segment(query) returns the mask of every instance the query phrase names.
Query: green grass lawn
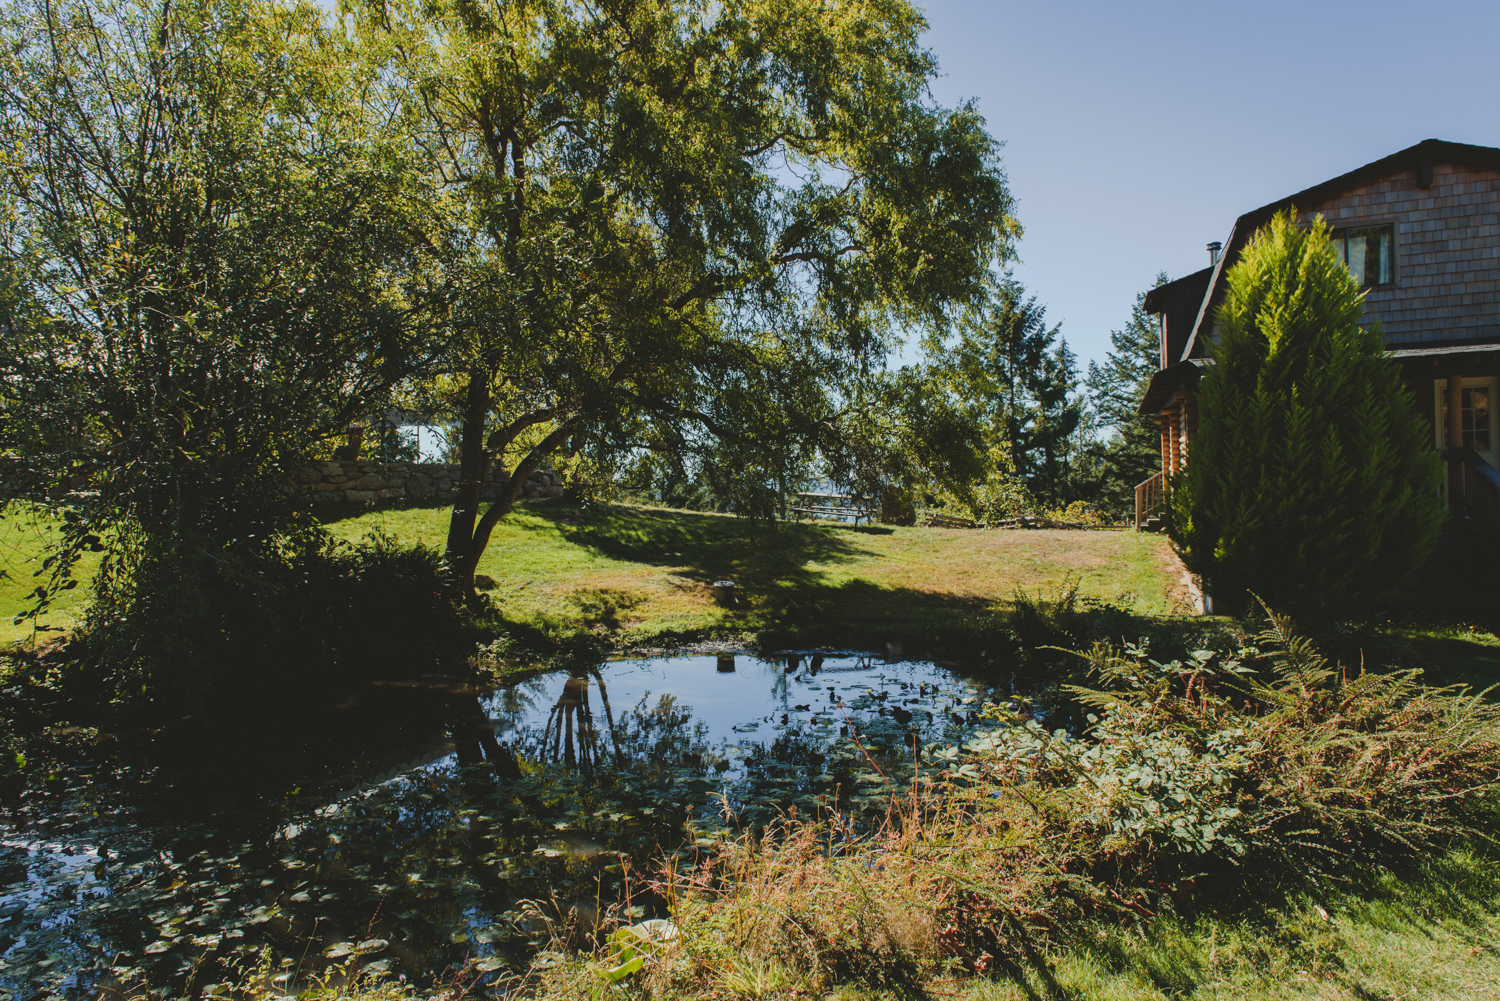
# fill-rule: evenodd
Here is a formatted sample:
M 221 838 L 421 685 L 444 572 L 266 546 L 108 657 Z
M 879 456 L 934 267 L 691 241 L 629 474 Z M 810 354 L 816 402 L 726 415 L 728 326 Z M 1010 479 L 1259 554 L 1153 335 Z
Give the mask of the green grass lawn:
M 0 521 L 0 607 L 0 646 L 54 634 L 50 631 L 38 633 L 34 629 L 37 624 L 71 630 L 80 623 L 88 593 L 86 584 L 98 566 L 99 554 L 85 554 L 76 570 L 81 586 L 58 595 L 50 609 L 37 623 L 27 620 L 18 625 L 13 622 L 16 616 L 30 609 L 35 601 L 29 597 L 38 585 L 46 583 L 49 575 L 45 570 L 37 577 L 50 546 L 61 536 L 62 519 L 44 507 L 14 502 L 5 507 Z
M 496 582 L 491 596 L 507 618 L 556 629 L 586 625 L 609 631 L 619 642 L 638 643 L 657 638 L 738 633 L 870 646 L 892 641 L 942 647 L 945 632 L 1004 608 L 1017 590 L 1054 594 L 1076 580 L 1080 595 L 1115 602 L 1143 615 L 1165 615 L 1186 610 L 1179 574 L 1164 538 L 1123 531 L 988 531 L 819 524 L 759 524 L 731 516 L 622 505 L 579 506 L 553 501 L 522 506 L 498 526 L 478 571 Z M 441 548 L 448 527 L 448 507 L 373 510 L 328 520 L 329 530 L 353 542 L 378 530 L 401 541 Z M 712 581 L 736 580 L 742 593 L 736 608 L 723 608 L 713 600 Z

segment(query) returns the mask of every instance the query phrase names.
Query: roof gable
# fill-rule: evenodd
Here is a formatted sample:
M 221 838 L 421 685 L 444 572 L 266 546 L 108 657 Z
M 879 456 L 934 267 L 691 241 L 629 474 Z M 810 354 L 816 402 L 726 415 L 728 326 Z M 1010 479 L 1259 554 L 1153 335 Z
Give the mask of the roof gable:
M 1181 353 L 1170 361 L 1184 360 L 1202 355 L 1203 344 L 1212 325 L 1212 311 L 1222 297 L 1224 277 L 1254 233 L 1280 211 L 1294 207 L 1310 208 L 1354 189 L 1392 175 L 1414 172 L 1418 187 L 1427 188 L 1432 182 L 1434 165 L 1439 163 L 1500 170 L 1500 148 L 1480 146 L 1429 139 L 1417 144 L 1244 214 L 1236 220 L 1201 301 L 1196 317 Z

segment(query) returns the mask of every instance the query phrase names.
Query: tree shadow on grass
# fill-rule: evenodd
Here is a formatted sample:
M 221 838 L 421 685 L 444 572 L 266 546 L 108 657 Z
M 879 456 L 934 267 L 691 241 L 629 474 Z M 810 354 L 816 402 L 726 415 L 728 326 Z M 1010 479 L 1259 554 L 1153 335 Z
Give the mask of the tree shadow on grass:
M 750 595 L 814 585 L 823 578 L 813 564 L 843 563 L 879 555 L 859 544 L 859 536 L 872 531 L 803 523 L 769 523 L 698 512 L 606 505 L 583 508 L 550 504 L 531 506 L 528 513 L 556 528 L 566 541 L 608 559 L 668 568 L 687 585 L 707 585 L 719 579 L 732 579 Z
M 1271 870 L 1213 897 L 1204 907 L 1175 914 L 1170 907 L 1148 925 L 1087 924 L 1065 949 L 1088 957 L 1108 974 L 1140 976 L 1164 996 L 1187 997 L 1209 984 L 1287 976 L 1298 972 L 1329 981 L 1358 999 L 1393 1001 L 1396 996 L 1371 980 L 1371 968 L 1356 931 L 1377 930 L 1398 943 L 1402 935 L 1424 943 L 1446 939 L 1472 956 L 1500 957 L 1485 929 L 1500 893 L 1500 877 L 1491 848 L 1475 844 L 1475 855 L 1461 851 L 1413 862 L 1399 875 L 1382 869 L 1353 873 L 1349 882 L 1337 886 Z M 1032 956 L 1006 973 L 1025 990 L 1054 1000 L 1080 996 L 1056 985 L 1048 956 Z M 1213 961 L 1216 948 L 1236 958 L 1227 970 Z M 1412 970 L 1425 972 L 1425 960 L 1413 960 Z M 1049 989 L 1032 991 L 1044 981 Z
M 829 645 L 879 649 L 888 643 L 899 643 L 910 653 L 941 653 L 948 657 L 968 658 L 994 651 L 1007 625 L 999 601 L 973 595 L 884 586 L 865 580 L 852 580 L 833 587 L 815 579 L 804 582 L 792 582 L 763 597 L 764 612 L 757 637 L 764 647 L 777 648 Z
M 1353 636 L 1343 645 L 1351 649 L 1332 651 L 1346 661 L 1358 664 L 1362 654 L 1365 661 L 1381 670 L 1420 668 L 1426 683 L 1436 685 L 1462 684 L 1481 691 L 1500 684 L 1500 646 L 1494 634 L 1485 629 L 1420 621 L 1386 623 Z M 1499 690 L 1490 697 L 1500 697 Z

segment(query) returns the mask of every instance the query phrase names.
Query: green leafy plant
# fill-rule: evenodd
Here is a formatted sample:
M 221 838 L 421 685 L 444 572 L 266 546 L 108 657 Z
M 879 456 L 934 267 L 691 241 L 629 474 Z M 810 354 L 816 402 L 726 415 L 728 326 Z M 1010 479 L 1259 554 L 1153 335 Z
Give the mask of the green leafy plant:
M 633 974 L 639 973 L 657 950 L 678 937 L 677 927 L 666 919 L 652 919 L 615 930 L 608 939 L 608 954 L 593 967 L 599 976 L 612 983 L 619 983 Z

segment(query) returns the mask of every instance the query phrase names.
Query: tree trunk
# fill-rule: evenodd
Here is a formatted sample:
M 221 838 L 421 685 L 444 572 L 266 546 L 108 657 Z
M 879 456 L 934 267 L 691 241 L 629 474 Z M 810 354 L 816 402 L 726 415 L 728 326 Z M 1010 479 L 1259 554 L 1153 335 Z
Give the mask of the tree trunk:
M 449 573 L 449 586 L 456 597 L 466 601 L 474 600 L 473 576 L 478 557 L 470 558 L 484 481 L 493 460 L 486 454 L 485 441 L 487 420 L 490 403 L 489 373 L 479 366 L 471 369 L 460 425 L 460 461 L 459 480 L 443 559 Z
M 472 605 L 478 601 L 473 578 L 496 524 L 512 510 L 528 479 L 576 428 L 578 419 L 564 421 L 526 455 L 511 472 L 507 483 L 482 517 L 478 516 L 483 482 L 495 459 L 524 427 L 544 420 L 541 415 L 552 411 L 540 411 L 497 432 L 493 442 L 486 444 L 486 422 L 490 400 L 487 377 L 477 393 L 472 380 L 480 373 L 472 373 L 460 436 L 461 458 L 459 491 L 450 520 L 449 534 L 444 556 L 452 595 Z

